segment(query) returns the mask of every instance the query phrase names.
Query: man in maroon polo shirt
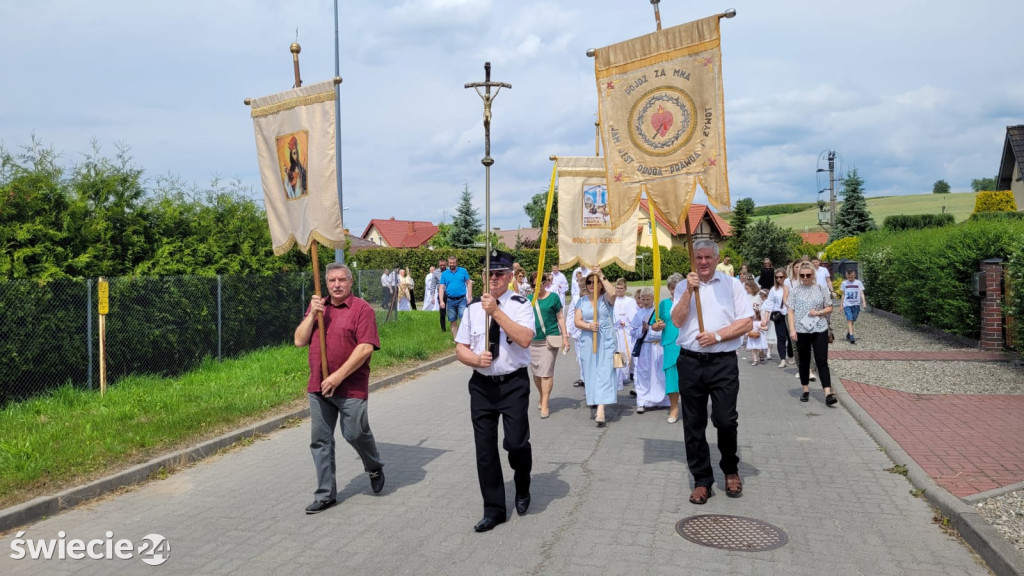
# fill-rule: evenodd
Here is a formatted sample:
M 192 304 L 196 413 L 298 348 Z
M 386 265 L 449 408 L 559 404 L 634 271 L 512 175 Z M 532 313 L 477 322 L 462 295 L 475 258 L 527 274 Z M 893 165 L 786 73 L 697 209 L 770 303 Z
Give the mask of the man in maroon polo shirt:
M 326 269 L 328 298 L 314 296 L 306 315 L 295 331 L 294 342 L 297 347 L 309 346 L 310 376 L 307 389 L 311 419 L 311 450 L 317 474 L 317 487 L 313 503 L 306 507 L 306 514 L 317 514 L 336 504 L 335 448 L 334 429 L 339 419 L 343 437 L 356 450 L 370 479 L 372 491 L 379 494 L 384 486 L 383 464 L 368 422 L 367 404 L 371 354 L 380 347 L 374 312 L 368 303 L 352 294 L 352 273 L 348 267 L 339 263 L 330 263 Z M 322 378 L 319 333 L 316 318 L 319 312 L 323 313 L 328 371 L 327 379 Z

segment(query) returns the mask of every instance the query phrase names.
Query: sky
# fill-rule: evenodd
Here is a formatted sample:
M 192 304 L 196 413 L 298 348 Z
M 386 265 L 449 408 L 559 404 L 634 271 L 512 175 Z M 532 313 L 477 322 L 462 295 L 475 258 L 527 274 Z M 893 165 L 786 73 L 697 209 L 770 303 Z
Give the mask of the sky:
M 724 0 L 720 3 L 664 0 L 659 3 L 663 26 L 668 27 L 734 8 L 738 16 L 722 22 L 722 51 L 729 181 L 732 201 L 751 197 L 757 205 L 815 201 L 826 184 L 817 173 L 826 150 L 837 150 L 843 170 L 857 167 L 868 197 L 928 193 L 937 179 L 947 180 L 954 192 L 969 191 L 971 180 L 997 174 L 1007 126 L 1024 123 L 1024 61 L 1020 57 L 1020 23 L 1024 21 L 1024 3 L 1019 0 L 858 0 Z M 597 101 L 593 64 L 586 51 L 652 32 L 656 26 L 650 0 L 339 0 L 344 225 L 360 235 L 372 217 L 450 222 L 462 190 L 468 185 L 483 223 L 485 187 L 482 100 L 464 83 L 484 80 L 483 62 L 492 62 L 492 80 L 512 84 L 493 101 L 490 225 L 508 230 L 531 225 L 522 208 L 535 193 L 546 192 L 552 167 L 549 155 L 593 155 Z M 97 145 L 109 157 L 124 145 L 152 188 L 160 176 L 172 176 L 202 188 L 215 179 L 239 182 L 247 193 L 262 201 L 252 121 L 242 99 L 288 90 L 294 83 L 289 45 L 299 37 L 302 80 L 308 85 L 335 76 L 334 10 L 332 0 L 178 0 L 167 2 L 128 0 L 0 0 L 0 78 L 0 145 L 14 153 L 36 140 L 59 151 L 68 166 L 79 161 Z

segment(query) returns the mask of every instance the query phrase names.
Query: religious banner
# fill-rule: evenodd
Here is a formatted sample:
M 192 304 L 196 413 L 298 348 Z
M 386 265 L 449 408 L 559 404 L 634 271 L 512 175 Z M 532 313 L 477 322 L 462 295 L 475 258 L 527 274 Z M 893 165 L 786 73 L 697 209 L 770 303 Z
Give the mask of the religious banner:
M 606 184 L 604 159 L 599 156 L 557 157 L 558 196 L 558 231 L 560 267 L 566 269 L 578 262 L 589 268 L 614 263 L 627 270 L 633 270 L 635 266 L 637 231 L 639 211 L 635 210 L 615 224 L 611 220 L 609 210 L 614 194 Z
M 595 69 L 599 99 L 600 132 L 605 151 L 609 197 L 608 212 L 611 224 L 616 227 L 636 212 L 643 188 L 674 226 L 681 230 L 698 182 L 705 191 L 711 204 L 721 211 L 730 205 L 727 175 L 719 27 L 719 15 L 700 20 L 667 29 L 595 50 Z
M 335 154 L 335 86 L 332 80 L 256 99 L 251 101 L 251 116 L 254 122 L 257 151 L 266 208 L 274 253 L 281 256 L 296 243 L 304 254 L 314 241 L 331 248 L 343 248 L 345 239 L 338 196 Z

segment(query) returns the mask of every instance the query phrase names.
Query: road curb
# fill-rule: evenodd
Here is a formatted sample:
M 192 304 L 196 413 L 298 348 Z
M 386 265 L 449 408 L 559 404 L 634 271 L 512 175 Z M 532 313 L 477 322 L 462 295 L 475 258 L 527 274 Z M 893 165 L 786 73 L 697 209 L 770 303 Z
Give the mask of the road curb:
M 258 434 L 267 434 L 278 429 L 289 420 L 308 417 L 309 411 L 308 407 L 281 415 L 238 429 L 202 443 L 164 455 L 78 487 L 71 488 L 52 495 L 42 496 L 30 501 L 0 510 L 0 533 L 55 515 L 87 501 L 121 488 L 145 482 L 161 469 L 177 468 L 204 459 L 237 442 Z M 371 383 L 368 388 L 372 392 L 396 384 L 423 372 L 439 368 L 454 361 L 455 354 L 423 364 L 412 369 Z
M 840 378 L 834 378 L 832 384 L 839 392 L 842 398 L 841 404 L 880 446 L 894 463 L 904 465 L 907 469 L 907 478 L 914 487 L 924 490 L 923 496 L 935 506 L 950 521 L 951 525 L 982 559 L 997 576 L 1024 576 L 1024 559 L 1015 547 L 1011 544 L 971 506 L 953 495 L 935 482 L 903 449 L 846 391 Z

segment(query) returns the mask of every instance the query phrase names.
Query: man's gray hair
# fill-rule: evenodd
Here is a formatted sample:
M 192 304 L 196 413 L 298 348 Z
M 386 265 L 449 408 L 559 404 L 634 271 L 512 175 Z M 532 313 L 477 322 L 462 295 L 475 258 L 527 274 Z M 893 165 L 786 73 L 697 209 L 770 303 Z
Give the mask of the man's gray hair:
M 354 280 L 353 274 L 350 268 L 346 265 L 341 263 L 336 262 L 332 262 L 326 265 L 325 276 L 330 274 L 334 270 L 344 270 L 347 275 L 349 280 Z
M 709 239 L 702 239 L 694 242 L 694 252 L 711 249 L 717 258 L 721 252 L 717 243 Z
M 645 296 L 649 296 L 653 297 L 654 294 L 653 287 L 649 286 L 645 286 L 640 289 L 640 295 L 641 297 Z
M 667 286 L 670 291 L 680 282 L 685 278 L 681 273 L 672 273 L 667 279 Z

